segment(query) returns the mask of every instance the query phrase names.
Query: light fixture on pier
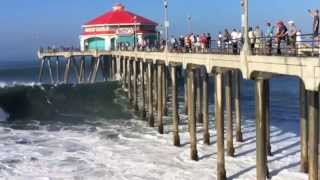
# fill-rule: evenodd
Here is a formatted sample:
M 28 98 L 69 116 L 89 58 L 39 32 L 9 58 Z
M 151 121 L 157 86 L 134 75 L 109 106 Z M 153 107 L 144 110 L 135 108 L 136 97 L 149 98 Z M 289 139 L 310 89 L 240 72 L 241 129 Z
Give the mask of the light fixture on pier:
M 168 18 L 168 0 L 164 0 L 163 2 L 164 6 L 164 18 L 165 34 L 165 38 L 166 44 L 165 51 L 169 50 L 168 49 L 168 31 L 170 24 Z

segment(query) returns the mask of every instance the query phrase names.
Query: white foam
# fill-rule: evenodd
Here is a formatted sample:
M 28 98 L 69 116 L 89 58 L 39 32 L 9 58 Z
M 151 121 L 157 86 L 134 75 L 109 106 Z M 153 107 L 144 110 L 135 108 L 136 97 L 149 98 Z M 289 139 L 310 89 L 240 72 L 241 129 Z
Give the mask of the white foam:
M 115 124 L 105 124 L 109 126 L 100 127 L 94 132 L 78 130 L 62 130 L 54 132 L 48 131 L 44 128 L 40 130 L 6 130 L 0 127 L 0 166 L 4 167 L 4 171 L 0 171 L 0 177 L 18 177 L 25 177 L 31 179 L 75 179 L 79 177 L 87 179 L 150 179 L 199 180 L 216 179 L 216 145 L 205 146 L 200 139 L 202 139 L 201 126 L 199 125 L 198 143 L 199 161 L 195 162 L 189 159 L 189 134 L 185 131 L 186 125 L 181 127 L 180 137 L 183 147 L 179 148 L 172 146 L 172 134 L 159 135 L 154 128 L 146 128 L 146 123 L 136 120 L 126 120 L 131 121 L 128 126 L 122 126 Z M 280 127 L 272 127 L 272 151 L 277 152 L 273 157 L 269 157 L 269 165 L 273 180 L 289 178 L 293 180 L 307 179 L 307 175 L 299 173 L 299 138 L 296 134 L 289 132 L 283 132 Z M 226 157 L 227 176 L 236 179 L 255 179 L 255 130 L 253 121 L 244 121 L 244 138 L 248 140 L 243 143 L 235 143 L 237 158 Z M 211 142 L 215 142 L 215 133 L 213 123 L 211 121 Z M 165 130 L 171 129 L 171 125 L 166 125 Z
M 4 82 L 0 82 L 0 88 L 10 87 L 21 86 L 32 87 L 39 86 L 43 85 L 41 83 L 31 82 L 19 82 L 15 81 L 10 83 Z

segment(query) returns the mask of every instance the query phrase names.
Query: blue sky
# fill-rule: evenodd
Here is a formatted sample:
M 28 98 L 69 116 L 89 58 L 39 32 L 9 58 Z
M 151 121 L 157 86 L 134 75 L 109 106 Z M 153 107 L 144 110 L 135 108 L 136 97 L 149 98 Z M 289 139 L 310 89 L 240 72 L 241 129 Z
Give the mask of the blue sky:
M 69 46 L 73 45 L 78 46 L 78 38 L 81 31 L 81 25 L 87 21 L 109 10 L 115 3 L 120 2 L 124 4 L 128 10 L 147 17 L 160 23 L 163 22 L 163 11 L 162 0 L 1 0 L 0 13 L 0 46 L 1 52 L 0 57 L 0 61 L 7 60 L 31 60 L 35 59 L 35 51 L 40 46 L 62 45 Z M 187 32 L 187 16 L 191 14 L 193 31 L 198 32 L 210 32 L 214 34 L 225 28 L 240 28 L 240 0 L 169 0 L 169 13 L 171 24 L 170 33 L 175 35 Z M 264 26 L 266 21 L 275 22 L 279 20 L 294 20 L 301 29 L 305 32 L 310 32 L 311 26 L 311 19 L 307 13 L 307 9 L 314 8 L 320 8 L 319 0 L 270 0 L 266 1 L 256 0 L 249 0 L 250 6 L 250 24 Z

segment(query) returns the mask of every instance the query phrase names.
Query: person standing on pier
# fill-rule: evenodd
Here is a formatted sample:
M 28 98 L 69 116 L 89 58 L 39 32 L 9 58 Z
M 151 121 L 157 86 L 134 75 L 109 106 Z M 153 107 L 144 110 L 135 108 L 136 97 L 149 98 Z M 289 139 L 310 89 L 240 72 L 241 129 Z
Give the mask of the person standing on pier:
M 255 49 L 256 53 L 255 51 L 256 55 L 258 52 L 259 54 L 262 46 L 262 32 L 259 26 L 256 26 L 254 31 L 255 43 Z
M 314 38 L 318 36 L 319 32 L 319 26 L 320 20 L 319 15 L 319 11 L 318 9 L 314 10 L 310 10 L 310 8 L 308 11 L 310 15 L 313 19 L 313 34 Z
M 254 32 L 252 27 L 249 27 L 249 30 L 248 35 L 250 40 L 251 50 L 254 54 L 255 42 L 256 40 Z
M 267 37 L 266 41 L 267 51 L 268 55 L 271 55 L 272 53 L 272 44 L 273 46 L 272 42 L 273 40 L 274 26 L 273 27 L 269 21 L 267 24 L 266 35 L 266 39 Z
M 296 47 L 296 43 L 297 33 L 297 28 L 294 22 L 295 21 L 289 21 L 288 24 L 288 42 L 289 50 L 291 50 L 291 52 L 289 52 L 295 54 L 296 50 L 295 51 Z
M 208 33 L 207 36 L 207 49 L 209 50 L 211 47 L 211 42 L 212 38 L 210 33 Z
M 232 44 L 233 50 L 233 54 L 236 54 L 234 55 L 238 54 L 238 33 L 236 29 L 233 29 L 232 33 L 231 31 Z
M 319 23 L 320 25 L 319 11 L 318 9 L 314 10 L 310 10 L 310 8 L 308 11 L 310 15 L 313 19 L 313 39 L 312 46 L 314 49 L 315 45 L 316 39 L 317 37 L 319 42 L 320 41 L 318 35 L 319 35 Z M 320 53 L 320 48 L 319 50 L 319 55 Z M 317 44 L 319 45 L 320 42 Z
M 224 40 L 224 45 L 227 51 L 227 54 L 229 50 L 229 46 L 231 38 L 230 34 L 228 30 L 229 29 L 225 29 L 224 37 L 223 42 Z
M 219 53 L 221 53 L 221 52 L 223 48 L 222 46 L 223 42 L 223 36 L 221 32 L 218 33 L 217 41 L 217 45 Z
M 277 54 L 280 55 L 281 55 L 282 51 L 281 53 L 281 42 L 286 39 L 286 38 L 288 34 L 288 30 L 284 23 L 282 22 L 284 21 L 279 21 L 277 24 L 276 43 L 277 41 Z

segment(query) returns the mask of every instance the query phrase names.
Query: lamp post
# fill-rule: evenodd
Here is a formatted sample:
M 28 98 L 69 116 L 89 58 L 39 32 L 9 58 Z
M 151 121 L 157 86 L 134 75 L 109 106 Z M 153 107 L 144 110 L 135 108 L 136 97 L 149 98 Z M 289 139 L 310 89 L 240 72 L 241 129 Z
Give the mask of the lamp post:
M 168 29 L 170 25 L 168 19 L 168 0 L 164 0 L 164 18 L 165 22 L 164 20 L 165 32 L 165 40 L 166 42 L 165 51 L 168 51 Z
M 248 0 L 241 0 L 242 15 L 241 16 L 242 31 L 244 39 L 243 49 L 242 50 L 246 55 L 250 55 L 252 54 L 251 49 L 249 43 L 250 39 L 249 41 L 248 31 L 249 27 L 248 16 Z
M 137 21 L 137 16 L 132 17 L 134 18 L 134 51 L 137 51 L 137 40 L 136 36 L 137 28 L 136 19 Z
M 188 26 L 189 32 L 191 35 L 192 31 L 192 18 L 189 14 L 188 19 Z
M 95 32 L 94 30 L 95 34 L 94 32 L 95 38 L 95 50 L 98 51 L 98 43 L 97 40 L 98 42 L 97 34 L 96 30 L 97 31 L 96 27 L 95 26 Z

